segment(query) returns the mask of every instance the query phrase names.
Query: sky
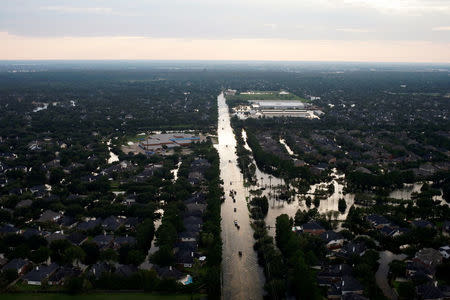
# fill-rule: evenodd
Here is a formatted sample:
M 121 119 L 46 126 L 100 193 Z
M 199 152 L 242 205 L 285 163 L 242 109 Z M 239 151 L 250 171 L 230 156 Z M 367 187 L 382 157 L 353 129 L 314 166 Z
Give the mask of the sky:
M 226 60 L 260 60 L 341 61 L 428 62 L 450 62 L 450 0 L 220 0 L 5 0 L 0 0 L 0 60 L 37 59 L 135 59 Z

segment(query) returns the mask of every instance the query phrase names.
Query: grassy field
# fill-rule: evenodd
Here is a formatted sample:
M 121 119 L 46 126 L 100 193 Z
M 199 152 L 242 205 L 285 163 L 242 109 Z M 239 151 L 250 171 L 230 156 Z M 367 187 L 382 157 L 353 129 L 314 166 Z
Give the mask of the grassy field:
M 243 101 L 256 100 L 296 100 L 304 102 L 308 102 L 307 100 L 296 95 L 291 93 L 287 94 L 279 94 L 279 92 L 275 91 L 265 91 L 260 94 L 245 94 L 227 95 L 226 98 L 230 100 L 239 100 Z
M 89 300 L 153 300 L 183 300 L 196 299 L 194 300 L 202 299 L 202 296 L 198 295 L 191 296 L 191 295 L 163 294 L 134 293 L 116 293 L 106 294 L 108 293 L 90 294 L 73 295 L 63 294 L 57 294 L 31 293 L 19 293 L 15 294 L 2 294 L 0 298 L 3 300 L 74 300 L 78 299 Z

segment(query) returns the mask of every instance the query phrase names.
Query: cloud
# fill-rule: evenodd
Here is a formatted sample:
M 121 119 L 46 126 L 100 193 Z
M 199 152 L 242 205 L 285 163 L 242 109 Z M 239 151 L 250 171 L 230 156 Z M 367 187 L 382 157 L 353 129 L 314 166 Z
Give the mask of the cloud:
M 355 33 L 364 33 L 373 32 L 373 30 L 366 29 L 360 28 L 337 28 L 336 31 L 344 32 Z
M 264 24 L 264 27 L 271 28 L 269 29 L 275 30 L 277 28 L 277 24 L 269 23 L 268 24 Z
M 428 13 L 441 13 L 450 14 L 450 7 L 447 0 L 340 0 L 345 4 L 358 7 L 373 8 L 384 14 L 395 14 L 415 16 L 419 16 Z
M 441 27 L 436 27 L 432 28 L 432 31 L 450 31 L 450 26 L 439 26 Z
M 113 9 L 108 7 L 81 7 L 61 6 L 47 6 L 39 8 L 42 10 L 47 11 L 48 11 L 64 13 L 68 13 L 87 14 L 111 14 L 113 13 Z

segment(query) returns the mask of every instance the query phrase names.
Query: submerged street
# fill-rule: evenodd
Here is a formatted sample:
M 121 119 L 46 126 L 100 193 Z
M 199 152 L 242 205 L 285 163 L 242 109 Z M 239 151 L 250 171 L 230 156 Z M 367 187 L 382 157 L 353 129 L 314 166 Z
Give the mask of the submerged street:
M 222 205 L 221 210 L 222 222 L 221 220 L 223 247 L 222 276 L 222 299 L 262 299 L 263 295 L 264 275 L 261 267 L 259 267 L 257 260 L 257 256 L 253 248 L 254 240 L 246 200 L 246 193 L 243 183 L 243 178 L 237 163 L 237 156 L 235 152 L 236 140 L 230 124 L 230 118 L 228 108 L 223 93 L 218 96 L 218 144 L 216 147 L 219 153 L 220 159 L 220 163 L 221 177 L 224 183 L 225 201 Z M 233 199 L 230 195 L 230 191 L 235 194 Z

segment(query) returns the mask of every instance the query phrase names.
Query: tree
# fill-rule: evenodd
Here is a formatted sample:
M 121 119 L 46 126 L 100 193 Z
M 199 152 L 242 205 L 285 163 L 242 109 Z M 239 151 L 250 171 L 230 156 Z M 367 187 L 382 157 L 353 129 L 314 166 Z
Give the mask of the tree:
M 100 252 L 98 247 L 95 243 L 91 242 L 88 241 L 88 242 L 83 243 L 82 248 L 84 251 L 86 255 L 85 256 L 83 263 L 89 265 L 93 264 L 98 261 Z
M 400 299 L 405 299 L 403 300 L 411 299 L 415 299 L 415 288 L 414 284 L 410 281 L 405 281 L 407 282 L 401 282 L 399 283 L 397 291 L 399 295 Z
M 71 264 L 75 262 L 79 263 L 77 262 L 83 261 L 85 260 L 86 254 L 83 249 L 77 246 L 69 246 L 64 252 L 64 259 L 67 263 Z
M 140 265 L 145 259 L 145 255 L 139 250 L 135 249 L 133 250 L 132 250 L 128 253 L 127 262 L 136 266 Z
M 150 257 L 150 261 L 155 264 L 157 264 L 161 266 L 169 266 L 173 263 L 175 258 L 173 254 L 172 247 L 171 247 L 167 245 L 163 245 Z
M 340 198 L 338 204 L 338 208 L 341 213 L 345 213 L 345 211 L 347 207 L 347 206 L 346 202 L 344 198 Z
M 60 240 L 56 240 L 52 242 L 51 242 L 50 246 L 51 254 L 52 261 L 53 261 L 59 264 L 63 264 L 66 262 L 65 259 L 65 252 L 67 248 L 71 247 L 71 243 L 67 240 L 66 239 L 62 239 Z
M 38 249 L 30 253 L 30 258 L 34 263 L 39 264 L 45 262 L 49 257 L 51 253 L 50 249 L 47 247 L 42 246 Z
M 264 218 L 267 214 L 268 210 L 268 200 L 266 196 L 262 196 L 264 197 L 255 197 L 251 200 L 250 204 L 259 208 L 260 209 L 263 216 Z
M 111 249 L 107 249 L 102 251 L 101 251 L 99 256 L 100 260 L 105 261 L 118 261 L 119 256 L 115 250 Z
M 137 226 L 136 231 L 136 236 L 137 244 L 140 249 L 146 250 L 150 248 L 152 239 L 153 239 L 154 233 L 154 226 L 153 219 L 147 218 L 149 219 L 145 219 L 142 223 Z

